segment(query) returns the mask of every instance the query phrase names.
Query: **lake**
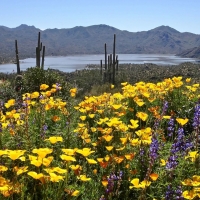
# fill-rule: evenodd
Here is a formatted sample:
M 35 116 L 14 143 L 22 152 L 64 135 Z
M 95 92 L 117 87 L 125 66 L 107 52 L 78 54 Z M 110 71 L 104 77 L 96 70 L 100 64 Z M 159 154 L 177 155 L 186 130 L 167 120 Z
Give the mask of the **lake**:
M 49 68 L 53 69 L 57 69 L 64 72 L 71 72 L 77 70 L 84 69 L 86 65 L 92 64 L 96 64 L 98 65 L 100 64 L 100 60 L 103 60 L 103 65 L 104 63 L 104 58 L 105 58 L 104 54 L 99 54 L 97 55 L 75 55 L 65 56 L 49 57 L 45 57 L 45 69 Z M 177 65 L 184 62 L 188 62 L 197 63 L 198 59 L 186 58 L 182 58 L 174 55 L 162 54 L 117 54 L 118 56 L 119 64 L 129 63 L 140 64 L 149 63 L 153 63 L 159 65 Z M 35 67 L 36 63 L 36 62 L 35 58 L 26 58 L 28 59 L 20 60 L 20 69 L 24 71 L 28 68 L 31 67 Z M 16 64 L 0 64 L 0 72 L 7 73 L 17 72 L 16 71 Z

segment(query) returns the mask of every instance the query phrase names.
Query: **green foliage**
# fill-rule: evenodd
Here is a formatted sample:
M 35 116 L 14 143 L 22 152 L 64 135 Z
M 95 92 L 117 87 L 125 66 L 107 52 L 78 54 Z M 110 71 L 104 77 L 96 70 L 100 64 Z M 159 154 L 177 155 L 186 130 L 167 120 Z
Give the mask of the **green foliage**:
M 9 81 L 1 81 L 0 79 L 0 101 L 5 102 L 10 99 L 12 99 L 16 97 L 15 91 L 13 86 L 12 85 Z
M 72 87 L 70 83 L 65 81 L 63 77 L 58 74 L 58 72 L 56 72 L 53 70 L 49 69 L 45 70 L 38 67 L 31 67 L 33 68 L 29 68 L 24 72 L 23 77 L 23 86 L 21 92 L 22 93 L 31 92 L 29 93 L 36 91 L 40 91 L 40 85 L 42 84 L 46 84 L 52 87 L 52 85 L 56 83 L 60 85 L 62 85 L 62 89 L 59 92 L 59 96 L 61 96 L 64 100 L 68 99 L 69 95 L 69 88 Z

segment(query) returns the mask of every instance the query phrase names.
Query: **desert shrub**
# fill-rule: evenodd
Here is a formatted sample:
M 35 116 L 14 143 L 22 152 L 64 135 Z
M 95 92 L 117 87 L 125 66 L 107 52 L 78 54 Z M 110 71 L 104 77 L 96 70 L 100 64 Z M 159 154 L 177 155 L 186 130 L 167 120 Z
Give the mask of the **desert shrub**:
M 5 102 L 8 100 L 16 97 L 15 91 L 13 86 L 10 82 L 5 80 L 5 81 L 0 80 L 0 102 L 4 103 Z
M 70 83 L 65 81 L 65 80 L 59 73 L 55 71 L 50 69 L 44 70 L 40 68 L 36 67 L 31 67 L 33 68 L 29 68 L 24 72 L 23 77 L 23 86 L 21 90 L 22 93 L 38 91 L 40 91 L 40 85 L 42 84 L 46 84 L 52 87 L 52 85 L 56 83 L 60 86 L 62 86 L 62 88 L 59 92 L 58 95 L 62 97 L 64 101 L 65 100 L 68 99 L 69 95 L 69 87 L 71 87 L 71 85 Z

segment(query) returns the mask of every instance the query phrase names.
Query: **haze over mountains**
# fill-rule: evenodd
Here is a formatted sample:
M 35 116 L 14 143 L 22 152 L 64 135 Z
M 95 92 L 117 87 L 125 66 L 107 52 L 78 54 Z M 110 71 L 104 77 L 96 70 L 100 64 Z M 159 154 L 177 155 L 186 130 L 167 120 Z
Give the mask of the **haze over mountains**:
M 104 45 L 106 42 L 108 49 L 108 53 L 112 53 L 113 35 L 116 34 L 116 53 L 122 53 L 126 54 L 131 53 L 139 54 L 137 53 L 173 54 L 177 54 L 181 55 L 182 52 L 189 49 L 200 46 L 200 35 L 187 32 L 182 33 L 168 26 L 161 26 L 148 31 L 136 32 L 130 32 L 123 30 L 123 31 L 107 25 L 95 25 L 86 27 L 78 26 L 73 28 L 63 29 L 49 29 L 43 30 L 23 24 L 15 28 L 9 28 L 4 26 L 0 26 L 0 61 L 15 58 L 15 40 L 18 40 L 19 57 L 20 59 L 30 57 L 35 57 L 35 50 L 37 43 L 38 32 L 41 32 L 41 41 L 46 48 L 46 56 L 50 55 L 57 56 L 63 56 L 71 54 L 97 54 L 104 53 Z M 183 55 L 187 57 L 187 52 Z

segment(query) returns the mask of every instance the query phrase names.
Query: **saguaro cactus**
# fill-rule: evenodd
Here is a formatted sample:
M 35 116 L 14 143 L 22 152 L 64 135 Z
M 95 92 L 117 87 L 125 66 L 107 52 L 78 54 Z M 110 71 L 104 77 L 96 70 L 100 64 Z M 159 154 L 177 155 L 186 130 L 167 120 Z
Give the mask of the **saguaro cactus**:
M 113 50 L 113 60 L 112 69 L 113 67 L 112 76 L 112 84 L 115 84 L 115 64 L 116 66 L 115 57 L 115 44 L 116 40 L 116 36 L 114 33 L 114 37 Z
M 15 47 L 16 57 L 17 71 L 18 76 L 20 73 L 20 67 L 19 60 L 18 49 L 17 40 L 15 40 Z
M 38 46 L 36 48 L 36 66 L 40 68 L 44 68 L 44 62 L 45 50 L 45 46 L 42 46 L 42 42 L 40 42 L 40 31 L 38 34 Z M 42 55 L 42 66 L 40 63 L 41 56 L 40 55 L 40 51 L 43 50 Z
M 102 60 L 100 60 L 100 75 L 102 75 L 102 67 L 103 69 L 102 64 Z
M 39 67 L 40 67 L 40 56 L 41 46 L 42 44 L 40 42 L 40 31 L 38 34 L 38 46 L 36 48 L 36 66 Z
M 104 75 L 103 79 L 105 83 L 106 82 L 108 81 L 110 83 L 115 84 L 115 77 L 117 73 L 118 75 L 118 56 L 115 55 L 116 43 L 116 35 L 114 34 L 113 50 L 113 54 L 108 55 L 107 57 L 107 55 L 106 42 L 104 46 L 105 52 L 105 71 L 103 75 Z M 102 65 L 101 66 L 102 68 Z
M 42 63 L 41 68 L 44 69 L 44 62 L 45 50 L 45 46 L 43 46 L 42 61 Z
M 107 63 L 107 47 L 105 42 L 104 46 L 105 58 L 105 63 L 104 67 L 105 65 L 105 70 L 103 74 L 103 82 L 106 82 L 107 78 L 107 72 L 108 74 L 107 70 L 108 72 Z

